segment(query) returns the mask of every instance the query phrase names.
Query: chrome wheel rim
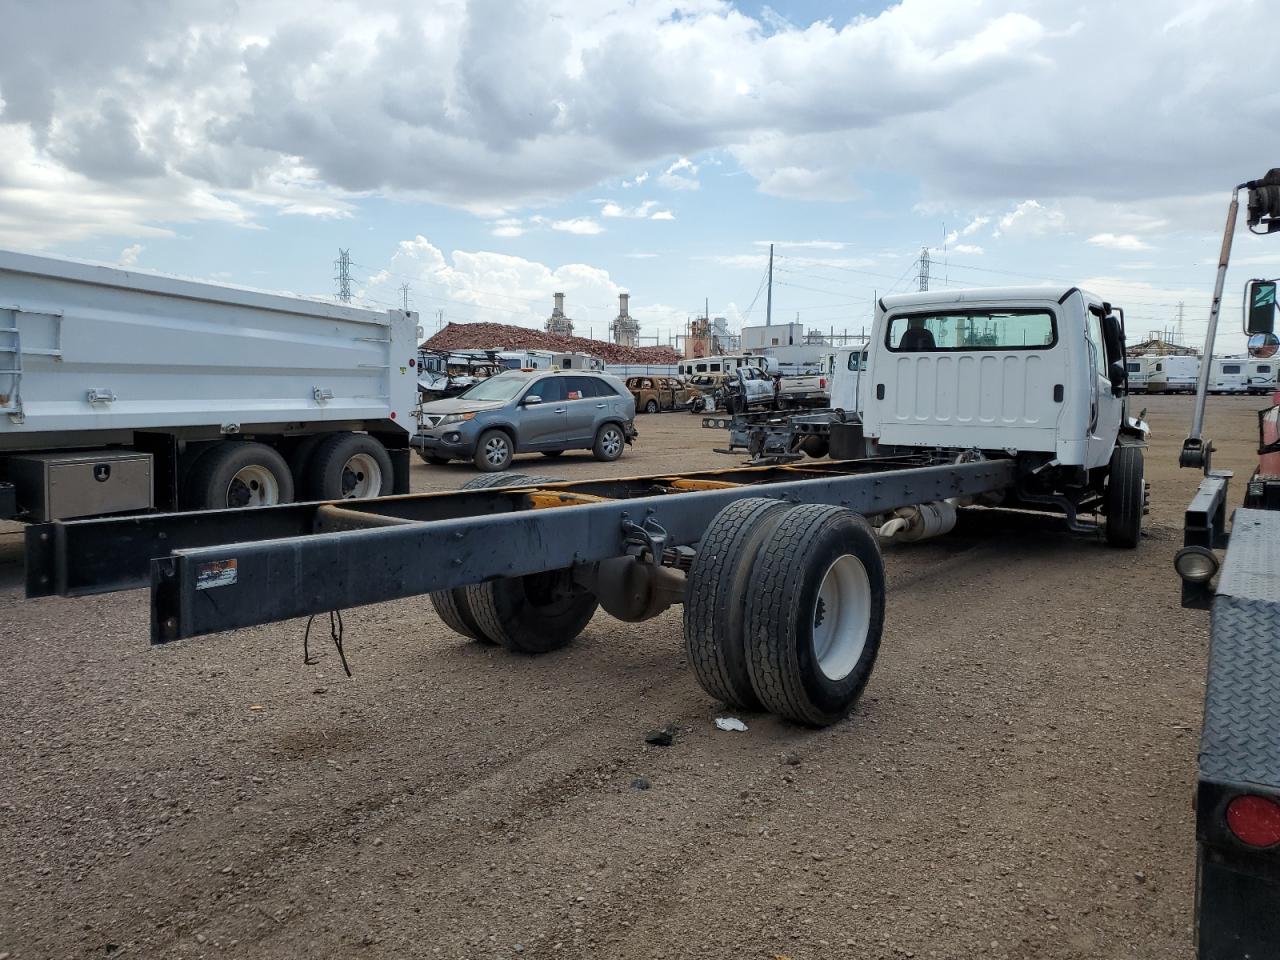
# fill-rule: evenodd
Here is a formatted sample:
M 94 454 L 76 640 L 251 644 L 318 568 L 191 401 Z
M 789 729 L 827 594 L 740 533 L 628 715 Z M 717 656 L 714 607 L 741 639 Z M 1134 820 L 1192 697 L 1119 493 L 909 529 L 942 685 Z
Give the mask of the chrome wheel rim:
M 601 447 L 604 453 L 611 458 L 619 454 L 621 451 L 623 441 L 621 435 L 616 428 L 607 428 L 604 432 L 601 439 Z
M 835 560 L 824 575 L 814 606 L 812 638 L 815 661 L 823 675 L 833 681 L 842 680 L 850 674 L 862 657 L 869 631 L 871 611 L 871 588 L 866 568 L 856 556 L 845 554 Z
M 237 471 L 228 484 L 226 495 L 226 503 L 229 508 L 242 507 L 252 507 L 274 505 L 280 503 L 279 484 L 277 478 L 267 467 L 257 464 L 250 464 Z
M 381 493 L 383 478 L 381 467 L 372 455 L 365 453 L 360 453 L 351 457 L 344 465 L 341 478 L 341 498 L 361 499 L 376 497 Z
M 499 466 L 505 463 L 509 455 L 509 447 L 507 441 L 501 436 L 490 437 L 484 448 L 484 457 L 487 463 L 494 466 Z

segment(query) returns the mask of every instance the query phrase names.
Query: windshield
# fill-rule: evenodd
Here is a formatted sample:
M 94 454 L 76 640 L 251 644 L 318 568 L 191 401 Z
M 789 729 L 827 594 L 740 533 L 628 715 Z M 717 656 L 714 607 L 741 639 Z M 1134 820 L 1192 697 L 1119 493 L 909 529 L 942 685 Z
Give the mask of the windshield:
M 503 401 L 512 399 L 530 382 L 524 377 L 499 374 L 476 384 L 459 395 L 459 399 L 482 401 Z
M 899 315 L 892 318 L 886 330 L 886 344 L 891 352 L 977 351 L 1035 349 L 1047 349 L 1056 343 L 1056 328 L 1053 317 L 1049 312 L 1041 310 L 1021 310 L 995 311 L 976 310 L 929 314 Z

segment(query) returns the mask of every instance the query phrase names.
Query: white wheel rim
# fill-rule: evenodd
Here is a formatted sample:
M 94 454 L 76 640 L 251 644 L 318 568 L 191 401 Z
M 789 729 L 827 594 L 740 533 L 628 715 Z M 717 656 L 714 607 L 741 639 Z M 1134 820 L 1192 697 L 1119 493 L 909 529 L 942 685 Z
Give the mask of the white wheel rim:
M 344 465 L 341 478 L 342 498 L 356 499 L 373 498 L 380 494 L 383 480 L 382 471 L 376 459 L 369 454 L 360 453 L 351 457 Z
M 824 576 L 813 611 L 813 644 L 815 660 L 824 676 L 833 681 L 843 680 L 855 667 L 863 654 L 869 630 L 871 609 L 871 588 L 865 566 L 855 555 L 847 554 L 835 559 Z
M 505 439 L 501 437 L 492 437 L 485 443 L 484 455 L 487 462 L 492 465 L 500 465 L 504 463 L 508 456 L 508 445 Z
M 622 439 L 620 434 L 616 428 L 607 428 L 602 436 L 601 445 L 602 449 L 608 457 L 612 457 L 619 453 L 622 445 Z
M 278 478 L 267 467 L 252 463 L 240 469 L 230 480 L 226 493 L 226 500 L 228 507 L 252 507 L 274 505 L 280 502 Z

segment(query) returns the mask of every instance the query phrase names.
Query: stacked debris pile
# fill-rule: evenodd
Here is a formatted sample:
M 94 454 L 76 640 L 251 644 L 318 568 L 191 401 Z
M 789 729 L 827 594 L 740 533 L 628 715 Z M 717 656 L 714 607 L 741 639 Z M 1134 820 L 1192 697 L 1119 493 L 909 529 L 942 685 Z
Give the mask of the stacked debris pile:
M 572 336 L 557 336 L 541 331 L 497 323 L 478 323 L 466 324 L 448 323 L 445 327 L 423 343 L 424 348 L 442 350 L 490 349 L 505 350 L 545 350 L 564 353 L 579 352 L 590 354 L 612 364 L 635 363 L 667 364 L 676 363 L 679 359 L 675 350 L 668 346 L 630 347 L 594 339 Z

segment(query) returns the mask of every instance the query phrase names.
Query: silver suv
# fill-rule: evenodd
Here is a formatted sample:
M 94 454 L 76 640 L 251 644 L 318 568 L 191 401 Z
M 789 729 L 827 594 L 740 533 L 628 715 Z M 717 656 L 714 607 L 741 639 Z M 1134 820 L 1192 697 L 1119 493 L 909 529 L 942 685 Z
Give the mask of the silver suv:
M 420 408 L 417 434 L 410 442 L 427 463 L 443 464 L 456 459 L 470 459 L 480 471 L 492 472 L 506 470 L 515 453 L 538 452 L 550 457 L 571 449 L 589 449 L 600 461 L 616 461 L 637 435 L 634 425 L 634 399 L 620 380 L 606 374 L 552 371 L 508 371 L 479 382 L 455 398 L 424 403 Z

